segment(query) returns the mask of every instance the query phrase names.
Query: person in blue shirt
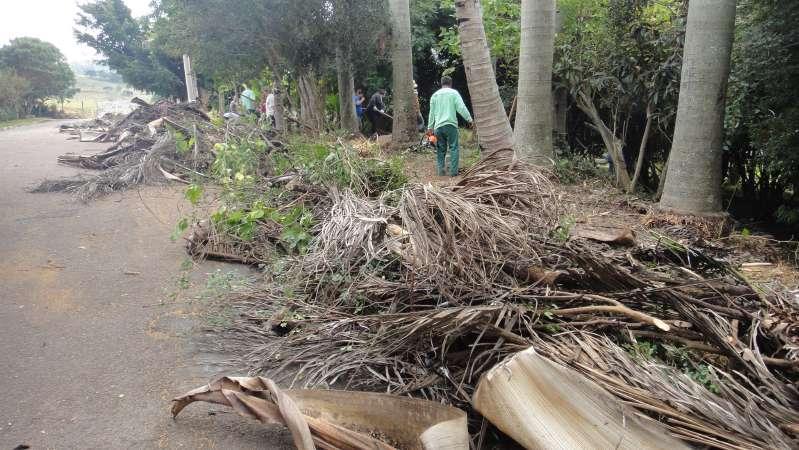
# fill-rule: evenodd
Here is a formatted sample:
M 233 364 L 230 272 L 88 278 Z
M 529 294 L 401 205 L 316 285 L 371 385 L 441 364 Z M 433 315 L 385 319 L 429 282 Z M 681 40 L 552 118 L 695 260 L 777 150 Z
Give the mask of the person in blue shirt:
M 353 102 L 354 100 L 356 114 L 360 124 L 364 114 L 364 103 L 366 100 L 362 89 L 356 89 L 356 93 L 353 97 Z

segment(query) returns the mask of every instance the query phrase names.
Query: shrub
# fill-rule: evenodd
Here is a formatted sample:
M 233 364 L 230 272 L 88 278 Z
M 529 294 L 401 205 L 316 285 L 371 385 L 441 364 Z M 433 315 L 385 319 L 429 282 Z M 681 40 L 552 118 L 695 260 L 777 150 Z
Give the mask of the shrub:
M 575 183 L 582 180 L 599 177 L 601 174 L 593 158 L 589 156 L 581 154 L 576 154 L 557 159 L 555 163 L 555 173 L 561 183 Z

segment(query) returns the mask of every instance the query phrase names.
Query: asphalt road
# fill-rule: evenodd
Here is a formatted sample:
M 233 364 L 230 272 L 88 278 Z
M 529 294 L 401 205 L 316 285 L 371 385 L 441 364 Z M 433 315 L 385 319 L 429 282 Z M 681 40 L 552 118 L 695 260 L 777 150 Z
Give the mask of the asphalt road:
M 168 238 L 184 205 L 178 188 L 144 188 L 110 196 L 86 205 L 63 193 L 33 194 L 25 190 L 43 178 L 76 174 L 78 170 L 56 164 L 56 156 L 66 152 L 97 152 L 106 145 L 67 141 L 52 121 L 0 131 L 0 381 L 0 450 L 26 445 L 33 449 L 65 449 L 218 448 L 222 449 L 291 448 L 290 439 L 282 431 L 263 427 L 212 405 L 192 404 L 176 422 L 168 413 L 171 397 L 209 381 L 217 366 L 205 364 L 194 341 L 202 322 L 197 316 L 204 306 L 177 283 L 185 257 L 182 247 Z M 190 271 L 193 285 L 201 287 L 205 274 L 219 266 L 205 264 Z

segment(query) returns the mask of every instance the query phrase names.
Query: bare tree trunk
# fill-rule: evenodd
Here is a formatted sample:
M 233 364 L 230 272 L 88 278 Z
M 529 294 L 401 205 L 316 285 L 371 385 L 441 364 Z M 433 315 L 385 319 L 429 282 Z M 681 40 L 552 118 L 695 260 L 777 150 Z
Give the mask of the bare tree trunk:
M 552 120 L 553 111 L 552 90 L 552 74 L 555 28 L 555 0 L 521 0 L 521 45 L 520 52 L 517 113 L 514 131 L 515 148 L 521 157 L 536 164 L 550 164 L 554 156 L 552 138 L 553 131 Z
M 607 127 L 607 126 L 601 118 L 595 106 L 591 95 L 581 91 L 577 97 L 577 105 L 589 118 L 591 122 L 589 125 L 599 133 L 615 167 L 615 181 L 617 186 L 623 189 L 627 189 L 630 184 L 630 179 L 627 170 L 622 151 L 624 142 L 616 136 L 614 131 Z
M 500 96 L 485 35 L 482 17 L 482 8 L 479 0 L 456 0 L 455 5 L 461 47 L 477 132 L 482 146 L 489 151 L 509 148 L 513 148 L 513 133 Z
M 653 115 L 651 103 L 647 104 L 646 113 L 646 122 L 645 127 L 640 145 L 634 173 L 628 192 L 634 192 L 642 171 L 645 156 L 646 148 L 651 130 L 652 118 Z
M 663 194 L 660 203 L 660 208 L 686 214 L 714 215 L 722 212 L 721 190 L 722 174 L 722 131 L 727 80 L 729 76 L 731 48 L 733 40 L 736 8 L 736 0 L 690 0 L 689 5 L 678 107 L 674 136 Z
M 514 121 L 517 108 L 518 96 L 514 96 L 513 100 L 512 98 L 511 106 L 508 113 L 508 117 L 509 121 Z
M 391 42 L 393 89 L 392 95 L 393 107 L 392 142 L 392 147 L 396 149 L 404 148 L 418 140 L 418 133 L 416 128 L 415 97 L 413 86 L 412 50 L 411 43 L 409 0 L 389 0 L 392 33 Z
M 337 74 L 339 101 L 339 109 L 340 125 L 342 129 L 352 133 L 358 132 L 358 124 L 353 97 L 354 93 L 354 79 L 350 57 L 350 52 L 346 49 L 337 48 L 336 54 Z
M 217 91 L 218 99 L 218 110 L 220 115 L 223 115 L 225 112 L 225 104 L 224 91 L 222 87 L 218 87 Z
M 324 107 L 315 74 L 312 70 L 307 70 L 300 74 L 298 81 L 298 85 L 300 97 L 300 120 L 304 126 L 312 130 L 319 131 L 324 130 Z

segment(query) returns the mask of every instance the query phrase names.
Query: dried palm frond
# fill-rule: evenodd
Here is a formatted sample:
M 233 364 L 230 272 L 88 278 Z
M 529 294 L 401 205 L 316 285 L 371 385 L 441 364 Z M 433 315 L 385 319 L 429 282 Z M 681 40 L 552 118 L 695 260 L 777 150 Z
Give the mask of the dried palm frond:
M 162 135 L 147 151 L 137 151 L 127 155 L 125 161 L 98 173 L 83 175 L 64 180 L 45 180 L 31 192 L 44 192 L 63 191 L 71 193 L 83 201 L 94 199 L 110 193 L 123 190 L 133 186 L 145 184 L 159 184 L 175 178 L 164 167 L 168 167 L 173 170 L 170 166 L 177 159 L 175 141 L 169 133 Z
M 506 149 L 496 151 L 488 155 L 466 172 L 461 180 L 450 189 L 471 201 L 487 204 L 500 208 L 507 214 L 531 219 L 537 224 L 539 229 L 549 229 L 556 224 L 560 215 L 556 195 L 551 181 L 540 169 L 518 160 L 513 150 Z
M 572 238 L 559 219 L 560 199 L 545 175 L 516 161 L 510 151 L 491 153 L 452 187 L 413 183 L 394 194 L 399 204 L 390 206 L 382 199 L 364 199 L 349 191 L 329 193 L 332 206 L 321 211 L 314 241 L 307 255 L 288 260 L 290 277 L 230 300 L 241 314 L 221 345 L 251 369 L 307 386 L 337 386 L 414 395 L 467 407 L 479 377 L 507 355 L 532 346 L 551 358 L 576 369 L 643 414 L 665 422 L 671 433 L 685 440 L 723 449 L 792 446 L 799 395 L 794 385 L 799 364 L 799 328 L 793 325 L 799 315 L 795 302 L 782 296 L 755 291 L 729 264 L 695 247 L 652 233 L 616 249 L 618 243 Z M 686 362 L 708 368 L 719 391 L 712 392 L 675 368 L 629 357 L 621 344 L 645 338 L 652 348 L 680 348 Z
M 176 104 L 163 100 L 152 105 L 137 99 L 133 101 L 140 106 L 114 125 L 108 127 L 104 140 L 114 142 L 106 151 L 91 155 L 64 154 L 57 159 L 60 163 L 80 168 L 98 170 L 96 174 L 84 174 L 63 180 L 45 180 L 31 192 L 48 192 L 61 191 L 73 193 L 82 200 L 90 200 L 112 192 L 123 190 L 136 185 L 162 183 L 166 181 L 185 181 L 183 176 L 200 174 L 209 167 L 213 159 L 211 152 L 212 142 L 220 139 L 223 132 L 214 127 L 205 113 L 190 104 Z M 178 132 L 193 138 L 195 143 L 193 151 L 177 152 L 175 137 Z M 157 129 L 148 127 L 153 120 L 160 124 Z
M 332 205 L 327 215 L 328 219 L 320 225 L 306 261 L 305 271 L 333 271 L 350 272 L 352 267 L 357 267 L 369 260 L 383 257 L 387 251 L 384 242 L 384 233 L 389 220 L 396 211 L 379 200 L 372 200 L 356 197 L 350 189 L 340 192 L 334 188 L 330 193 Z
M 794 449 L 797 442 L 781 430 L 781 426 L 799 422 L 799 412 L 794 408 L 781 404 L 754 387 L 743 374 L 729 374 L 718 368 L 709 367 L 713 385 L 719 392 L 715 394 L 683 372 L 647 358 L 634 359 L 629 353 L 608 338 L 587 333 L 563 333 L 534 341 L 535 348 L 552 359 L 574 368 L 641 411 L 669 418 L 665 422 L 673 434 L 685 440 L 725 449 L 756 448 Z

